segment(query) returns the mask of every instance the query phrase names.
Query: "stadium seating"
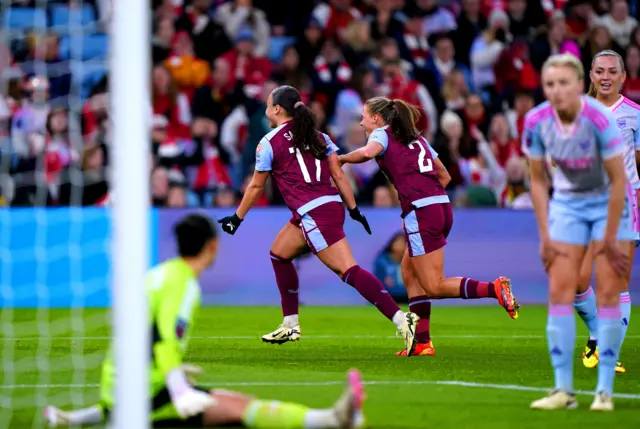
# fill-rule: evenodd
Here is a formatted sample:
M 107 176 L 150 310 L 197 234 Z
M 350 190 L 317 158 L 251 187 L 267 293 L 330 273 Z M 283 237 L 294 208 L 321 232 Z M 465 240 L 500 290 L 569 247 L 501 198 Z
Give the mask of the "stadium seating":
M 35 29 L 36 30 L 43 30 L 47 28 L 48 24 L 47 14 L 44 10 L 28 8 L 11 8 L 4 13 L 2 21 L 3 28 L 11 30 L 18 30 L 23 31 Z
M 94 10 L 92 6 L 88 4 L 84 4 L 79 8 L 71 8 L 64 5 L 53 5 L 50 11 L 51 21 L 51 26 L 53 30 L 60 34 L 66 34 L 76 32 L 86 34 L 95 31 L 97 27 L 96 24 L 97 18 Z

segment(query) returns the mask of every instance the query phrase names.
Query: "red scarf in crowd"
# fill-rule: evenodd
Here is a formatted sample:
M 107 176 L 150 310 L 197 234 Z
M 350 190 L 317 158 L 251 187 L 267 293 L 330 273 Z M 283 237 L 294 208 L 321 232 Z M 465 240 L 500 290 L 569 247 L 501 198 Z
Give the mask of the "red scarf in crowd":
M 314 67 L 319 77 L 323 82 L 327 83 L 331 82 L 332 78 L 332 73 L 329 65 L 326 60 L 322 56 L 318 56 L 314 63 Z M 337 69 L 336 75 L 336 79 L 342 83 L 347 84 L 351 78 L 352 71 L 348 64 L 343 60 L 341 60 Z
M 411 33 L 405 30 L 404 36 L 404 40 L 405 44 L 410 51 L 410 54 L 415 64 L 420 67 L 424 67 L 425 63 L 429 56 L 430 47 L 429 46 L 427 37 L 423 35 L 419 36 Z

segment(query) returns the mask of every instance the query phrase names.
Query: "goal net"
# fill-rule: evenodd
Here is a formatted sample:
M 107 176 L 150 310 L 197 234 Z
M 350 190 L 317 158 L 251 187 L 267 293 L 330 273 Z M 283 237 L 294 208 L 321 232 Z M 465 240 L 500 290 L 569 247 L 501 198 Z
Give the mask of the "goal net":
M 126 2 L 130 15 L 121 25 L 117 38 L 108 9 L 110 1 L 50 0 L 0 0 L 0 428 L 46 427 L 43 411 L 50 404 L 65 409 L 88 407 L 99 401 L 100 367 L 114 332 L 120 338 L 116 340 L 116 366 L 123 379 L 130 378 L 128 395 L 143 396 L 146 353 L 136 351 L 145 346 L 143 325 L 137 321 L 146 319 L 142 278 L 146 265 L 146 216 L 147 175 L 143 149 L 122 153 L 123 145 L 145 141 L 145 126 L 140 107 L 148 73 L 141 47 L 149 36 L 114 54 L 114 44 L 121 47 L 123 39 L 144 32 L 147 27 L 142 20 L 135 26 L 130 25 L 145 14 L 134 2 Z M 121 367 L 123 347 L 131 347 L 130 368 Z M 116 402 L 142 404 L 120 395 L 123 390 L 118 382 Z M 126 70 L 115 66 L 128 56 L 129 78 L 122 79 Z M 130 428 L 139 429 L 140 419 L 133 410 Z M 129 98 L 123 103 L 122 93 L 129 90 Z M 123 14 L 115 14 L 113 20 L 122 20 Z M 113 195 L 118 195 L 118 202 L 112 207 Z M 128 301 L 121 292 L 130 289 Z M 122 328 L 130 324 L 128 337 Z M 133 315 L 122 321 L 123 313 Z M 143 375 L 131 377 L 134 370 Z

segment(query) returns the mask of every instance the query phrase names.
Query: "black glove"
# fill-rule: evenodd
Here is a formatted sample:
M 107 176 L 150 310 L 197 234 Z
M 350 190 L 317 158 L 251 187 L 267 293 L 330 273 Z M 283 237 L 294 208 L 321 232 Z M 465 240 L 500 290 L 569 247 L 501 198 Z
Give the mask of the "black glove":
M 218 220 L 218 223 L 220 223 L 223 231 L 233 236 L 239 227 L 243 220 L 238 217 L 235 212 L 232 216 L 228 216 Z
M 350 217 L 354 220 L 362 224 L 366 232 L 370 235 L 372 234 L 369 224 L 366 218 L 360 211 L 357 206 L 354 208 L 349 210 Z

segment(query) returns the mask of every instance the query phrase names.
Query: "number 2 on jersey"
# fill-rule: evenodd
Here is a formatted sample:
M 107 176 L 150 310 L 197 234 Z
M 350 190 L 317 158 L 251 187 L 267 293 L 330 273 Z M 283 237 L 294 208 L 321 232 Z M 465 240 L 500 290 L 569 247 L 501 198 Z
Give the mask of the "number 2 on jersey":
M 305 182 L 311 183 L 311 177 L 308 170 L 301 153 L 299 149 L 291 147 L 289 149 L 289 153 L 293 154 L 295 152 L 297 160 L 304 178 Z M 316 181 L 320 182 L 321 176 L 321 164 L 319 159 L 315 159 L 316 173 Z
M 418 141 L 414 141 L 408 145 L 410 149 L 415 149 L 415 145 L 417 145 L 419 149 L 418 164 L 420 173 L 425 173 L 433 171 L 433 164 L 431 159 L 429 158 L 426 159 L 426 163 L 425 165 L 426 150 L 424 146 Z

